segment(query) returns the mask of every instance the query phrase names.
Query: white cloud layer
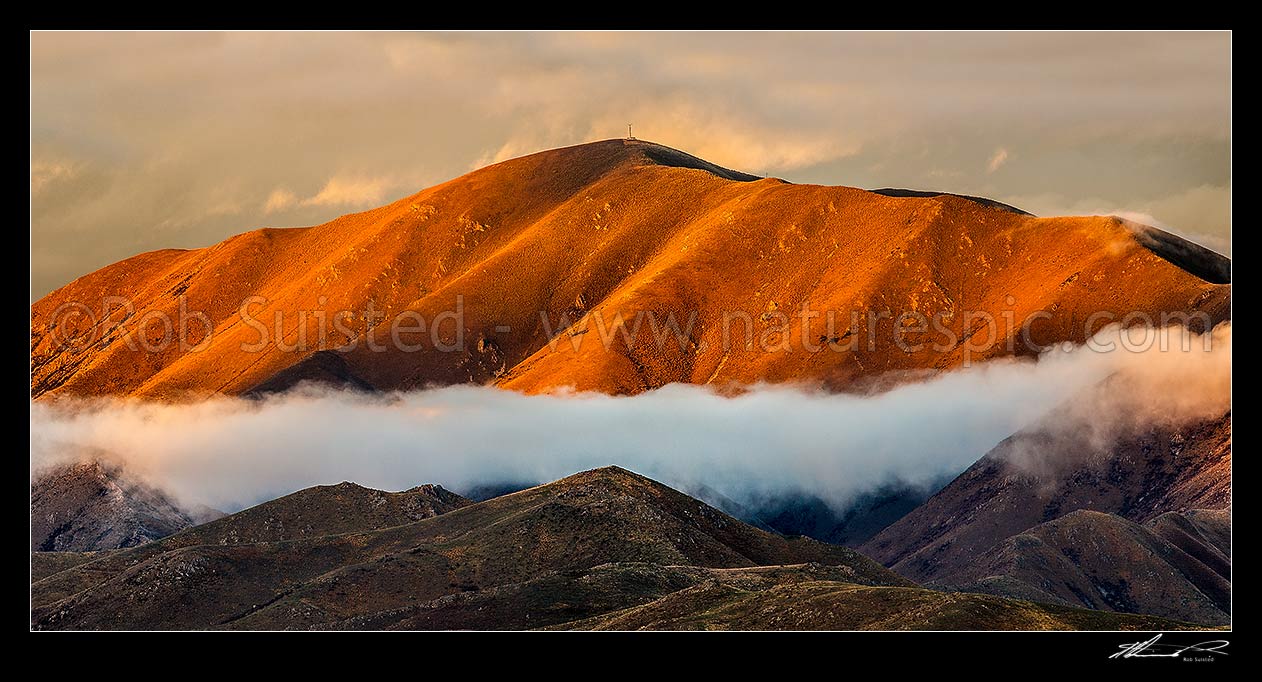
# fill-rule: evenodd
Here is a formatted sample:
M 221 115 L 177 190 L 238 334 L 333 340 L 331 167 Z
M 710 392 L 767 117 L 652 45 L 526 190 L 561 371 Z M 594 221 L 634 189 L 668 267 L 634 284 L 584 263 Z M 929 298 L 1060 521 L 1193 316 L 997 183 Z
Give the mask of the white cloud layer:
M 705 486 L 743 504 L 806 493 L 843 508 L 857 495 L 895 481 L 921 485 L 958 473 L 1007 436 L 1058 411 L 1052 431 L 1089 435 L 1096 445 L 1156 424 L 1219 416 L 1230 405 L 1231 327 L 1223 324 L 1207 341 L 1173 328 L 1147 348 L 1136 331 L 1124 347 L 1116 327 L 1101 332 L 1095 339 L 1114 348 L 1055 350 L 1034 361 L 995 361 L 870 396 L 826 394 L 785 387 L 760 386 L 736 397 L 721 396 L 702 386 L 674 385 L 631 397 L 584 394 L 526 395 L 488 387 L 456 387 L 376 397 L 325 391 L 300 392 L 258 401 L 223 397 L 191 404 L 153 403 L 129 400 L 39 402 L 31 404 L 31 454 L 33 470 L 88 453 L 113 452 L 137 472 L 189 502 L 235 509 L 308 486 L 348 480 L 393 491 L 432 481 L 457 490 L 494 482 L 547 481 L 587 469 L 616 463 L 687 491 Z

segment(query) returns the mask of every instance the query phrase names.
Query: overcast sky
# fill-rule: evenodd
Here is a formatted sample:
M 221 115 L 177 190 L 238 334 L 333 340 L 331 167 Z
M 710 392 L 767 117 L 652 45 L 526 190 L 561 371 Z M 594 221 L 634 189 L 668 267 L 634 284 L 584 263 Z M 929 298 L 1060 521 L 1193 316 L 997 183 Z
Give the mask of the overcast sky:
M 227 33 L 35 33 L 31 35 L 31 254 L 33 299 L 94 269 L 145 250 L 202 247 L 251 228 L 315 224 L 390 201 L 494 161 L 557 146 L 622 136 L 631 121 L 637 137 L 671 145 L 725 166 L 800 182 L 876 187 L 896 186 L 986 195 L 1043 215 L 1116 213 L 1164 226 L 1230 254 L 1230 35 L 1226 33 L 471 33 Z

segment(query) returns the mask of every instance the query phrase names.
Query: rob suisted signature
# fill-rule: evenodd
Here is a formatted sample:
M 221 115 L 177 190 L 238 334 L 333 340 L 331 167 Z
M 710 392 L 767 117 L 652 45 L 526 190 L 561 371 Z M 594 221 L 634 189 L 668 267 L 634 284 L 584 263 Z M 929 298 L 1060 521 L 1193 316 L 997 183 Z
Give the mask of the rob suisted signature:
M 1197 654 L 1206 655 L 1206 660 L 1210 660 L 1217 654 L 1228 655 L 1223 649 L 1229 645 L 1228 640 L 1211 640 L 1189 645 L 1159 644 L 1162 635 L 1158 634 L 1146 641 L 1123 644 L 1119 646 L 1120 650 L 1110 655 L 1110 659 L 1125 658 L 1181 658 L 1187 655 L 1191 657 Z

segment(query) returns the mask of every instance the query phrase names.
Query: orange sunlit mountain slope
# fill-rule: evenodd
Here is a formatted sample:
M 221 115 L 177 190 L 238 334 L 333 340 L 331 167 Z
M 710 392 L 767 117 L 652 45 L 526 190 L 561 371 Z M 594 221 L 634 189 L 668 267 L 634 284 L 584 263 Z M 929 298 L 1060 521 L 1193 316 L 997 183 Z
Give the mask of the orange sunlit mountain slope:
M 724 385 L 799 380 L 839 390 L 891 370 L 927 370 L 955 367 L 965 360 L 1034 351 L 1025 343 L 1005 343 L 1038 310 L 1028 335 L 1034 344 L 1081 340 L 1094 313 L 1204 313 L 1212 324 L 1230 317 L 1229 264 L 1226 259 L 1164 233 L 1109 217 L 1042 218 L 952 195 L 894 196 L 846 187 L 799 185 L 732 172 L 670 148 L 643 141 L 610 140 L 534 154 L 484 168 L 381 207 L 308 228 L 254 230 L 204 249 L 148 252 L 83 276 L 32 305 L 32 390 L 35 395 L 135 395 L 166 398 L 201 392 L 240 393 L 320 378 L 384 390 L 476 381 L 534 393 L 562 387 L 630 394 L 673 382 Z M 906 312 L 937 322 L 923 331 Z

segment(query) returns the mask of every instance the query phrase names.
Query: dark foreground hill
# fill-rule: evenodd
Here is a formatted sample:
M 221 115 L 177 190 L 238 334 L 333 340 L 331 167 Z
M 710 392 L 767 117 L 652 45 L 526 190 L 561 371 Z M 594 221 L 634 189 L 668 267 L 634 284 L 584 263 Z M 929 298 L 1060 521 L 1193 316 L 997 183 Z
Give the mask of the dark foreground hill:
M 1231 607 L 1230 552 L 1219 549 L 1211 538 L 1230 534 L 1230 519 L 1227 510 L 1197 510 L 1185 514 L 1169 513 L 1148 524 L 1138 524 L 1113 514 L 1080 510 L 1039 525 L 1004 541 L 997 552 L 986 553 L 975 573 L 986 576 L 959 589 L 1128 613 L 1144 613 L 1213 625 L 1229 624 Z
M 378 499 L 342 485 L 304 491 L 144 546 L 93 555 L 72 555 L 60 570 L 50 560 L 32 585 L 33 624 L 40 629 L 179 629 L 188 628 L 515 629 L 549 627 L 975 628 L 1073 628 L 1140 629 L 1185 627 L 1162 619 L 1079 610 L 982 595 L 944 594 L 921 588 L 850 549 L 803 538 L 788 538 L 754 528 L 677 491 L 622 469 L 610 466 L 476 504 L 448 499 L 455 508 L 421 520 L 409 520 L 406 496 L 379 505 L 404 510 L 403 518 L 379 515 L 355 499 Z M 351 495 L 341 520 L 320 536 L 314 522 L 307 532 L 270 535 L 267 521 L 296 500 L 328 499 L 340 490 Z M 402 523 L 381 527 L 381 518 Z
M 1115 611 L 1147 613 L 1210 624 L 1223 624 L 1230 620 L 1231 412 L 1219 417 L 1178 427 L 1153 428 L 1096 452 L 1071 436 L 1033 428 L 1010 437 L 924 503 L 862 545 L 859 549 L 917 582 Z
M 1131 616 L 975 594 L 949 593 L 920 588 L 867 586 L 822 578 L 812 571 L 788 572 L 784 575 L 764 575 L 747 569 L 714 573 L 709 579 L 646 604 L 567 624 L 565 628 L 607 630 L 1063 630 L 1185 629 L 1185 625 L 1155 617 Z

